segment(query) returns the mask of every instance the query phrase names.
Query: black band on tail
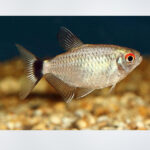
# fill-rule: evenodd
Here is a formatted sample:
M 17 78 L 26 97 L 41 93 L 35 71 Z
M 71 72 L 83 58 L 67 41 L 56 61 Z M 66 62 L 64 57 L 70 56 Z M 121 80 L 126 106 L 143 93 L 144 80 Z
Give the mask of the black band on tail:
M 41 60 L 36 60 L 33 65 L 34 76 L 38 79 L 42 78 L 43 74 L 42 75 L 43 65 L 43 61 Z
M 26 49 L 20 45 L 18 44 L 16 44 L 17 47 L 20 53 L 25 66 L 26 78 L 24 85 L 23 83 L 23 88 L 20 93 L 20 97 L 21 99 L 25 99 L 36 85 L 38 82 L 42 77 L 43 65 L 43 61 L 40 60 L 31 53 Z

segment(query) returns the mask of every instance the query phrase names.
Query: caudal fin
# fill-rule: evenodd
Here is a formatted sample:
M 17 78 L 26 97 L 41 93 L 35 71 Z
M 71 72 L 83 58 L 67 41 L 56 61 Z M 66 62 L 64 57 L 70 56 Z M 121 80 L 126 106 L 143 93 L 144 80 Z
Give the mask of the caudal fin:
M 24 85 L 23 83 L 22 89 L 20 93 L 20 97 L 21 99 L 25 99 L 30 93 L 34 87 L 35 87 L 38 82 L 42 77 L 43 76 L 42 72 L 43 66 L 43 61 L 40 60 L 35 56 L 23 47 L 21 45 L 17 44 L 16 45 L 16 46 L 18 49 L 20 53 L 25 66 L 26 79 Z

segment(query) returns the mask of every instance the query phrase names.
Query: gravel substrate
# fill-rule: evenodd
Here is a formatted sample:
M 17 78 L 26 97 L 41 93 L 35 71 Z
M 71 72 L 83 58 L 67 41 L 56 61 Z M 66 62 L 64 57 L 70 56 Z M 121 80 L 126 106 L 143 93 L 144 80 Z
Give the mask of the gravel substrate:
M 21 61 L 17 59 L 8 62 L 0 63 L 0 129 L 3 130 L 70 130 L 76 130 L 80 129 L 93 130 L 125 130 L 129 129 L 134 130 L 150 130 L 150 58 L 145 58 L 140 66 L 136 69 L 125 79 L 119 83 L 117 85 L 115 89 L 112 93 L 108 95 L 109 87 L 102 90 L 98 90 L 87 96 L 79 100 L 74 100 L 68 104 L 64 102 L 61 98 L 49 84 L 43 78 L 33 91 L 29 97 L 25 100 L 20 100 L 18 96 L 20 89 L 21 84 L 23 80 L 23 66 Z

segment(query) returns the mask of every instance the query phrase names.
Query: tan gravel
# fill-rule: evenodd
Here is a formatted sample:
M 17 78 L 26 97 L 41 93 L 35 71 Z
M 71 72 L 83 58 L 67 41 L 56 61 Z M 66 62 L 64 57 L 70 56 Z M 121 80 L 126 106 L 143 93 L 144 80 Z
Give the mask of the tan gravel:
M 30 95 L 26 100 L 20 100 L 18 96 L 23 78 L 23 66 L 21 61 L 17 59 L 2 63 L 0 63 L 0 129 L 3 130 L 80 130 L 82 129 L 89 130 L 149 130 L 150 128 L 150 59 L 148 56 L 138 68 L 133 71 L 126 79 L 117 84 L 116 88 L 112 93 L 108 95 L 109 87 L 102 90 L 98 90 L 87 96 L 79 100 L 74 100 L 70 103 L 66 104 L 62 99 L 50 85 L 43 78 L 40 82 Z

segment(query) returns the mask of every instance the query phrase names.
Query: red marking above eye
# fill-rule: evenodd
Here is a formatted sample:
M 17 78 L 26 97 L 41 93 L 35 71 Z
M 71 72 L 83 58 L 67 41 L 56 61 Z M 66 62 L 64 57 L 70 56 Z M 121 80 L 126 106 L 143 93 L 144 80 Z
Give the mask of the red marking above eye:
M 130 56 L 132 56 L 135 60 L 135 55 L 133 53 L 129 53 L 125 55 L 125 59 L 126 59 Z

